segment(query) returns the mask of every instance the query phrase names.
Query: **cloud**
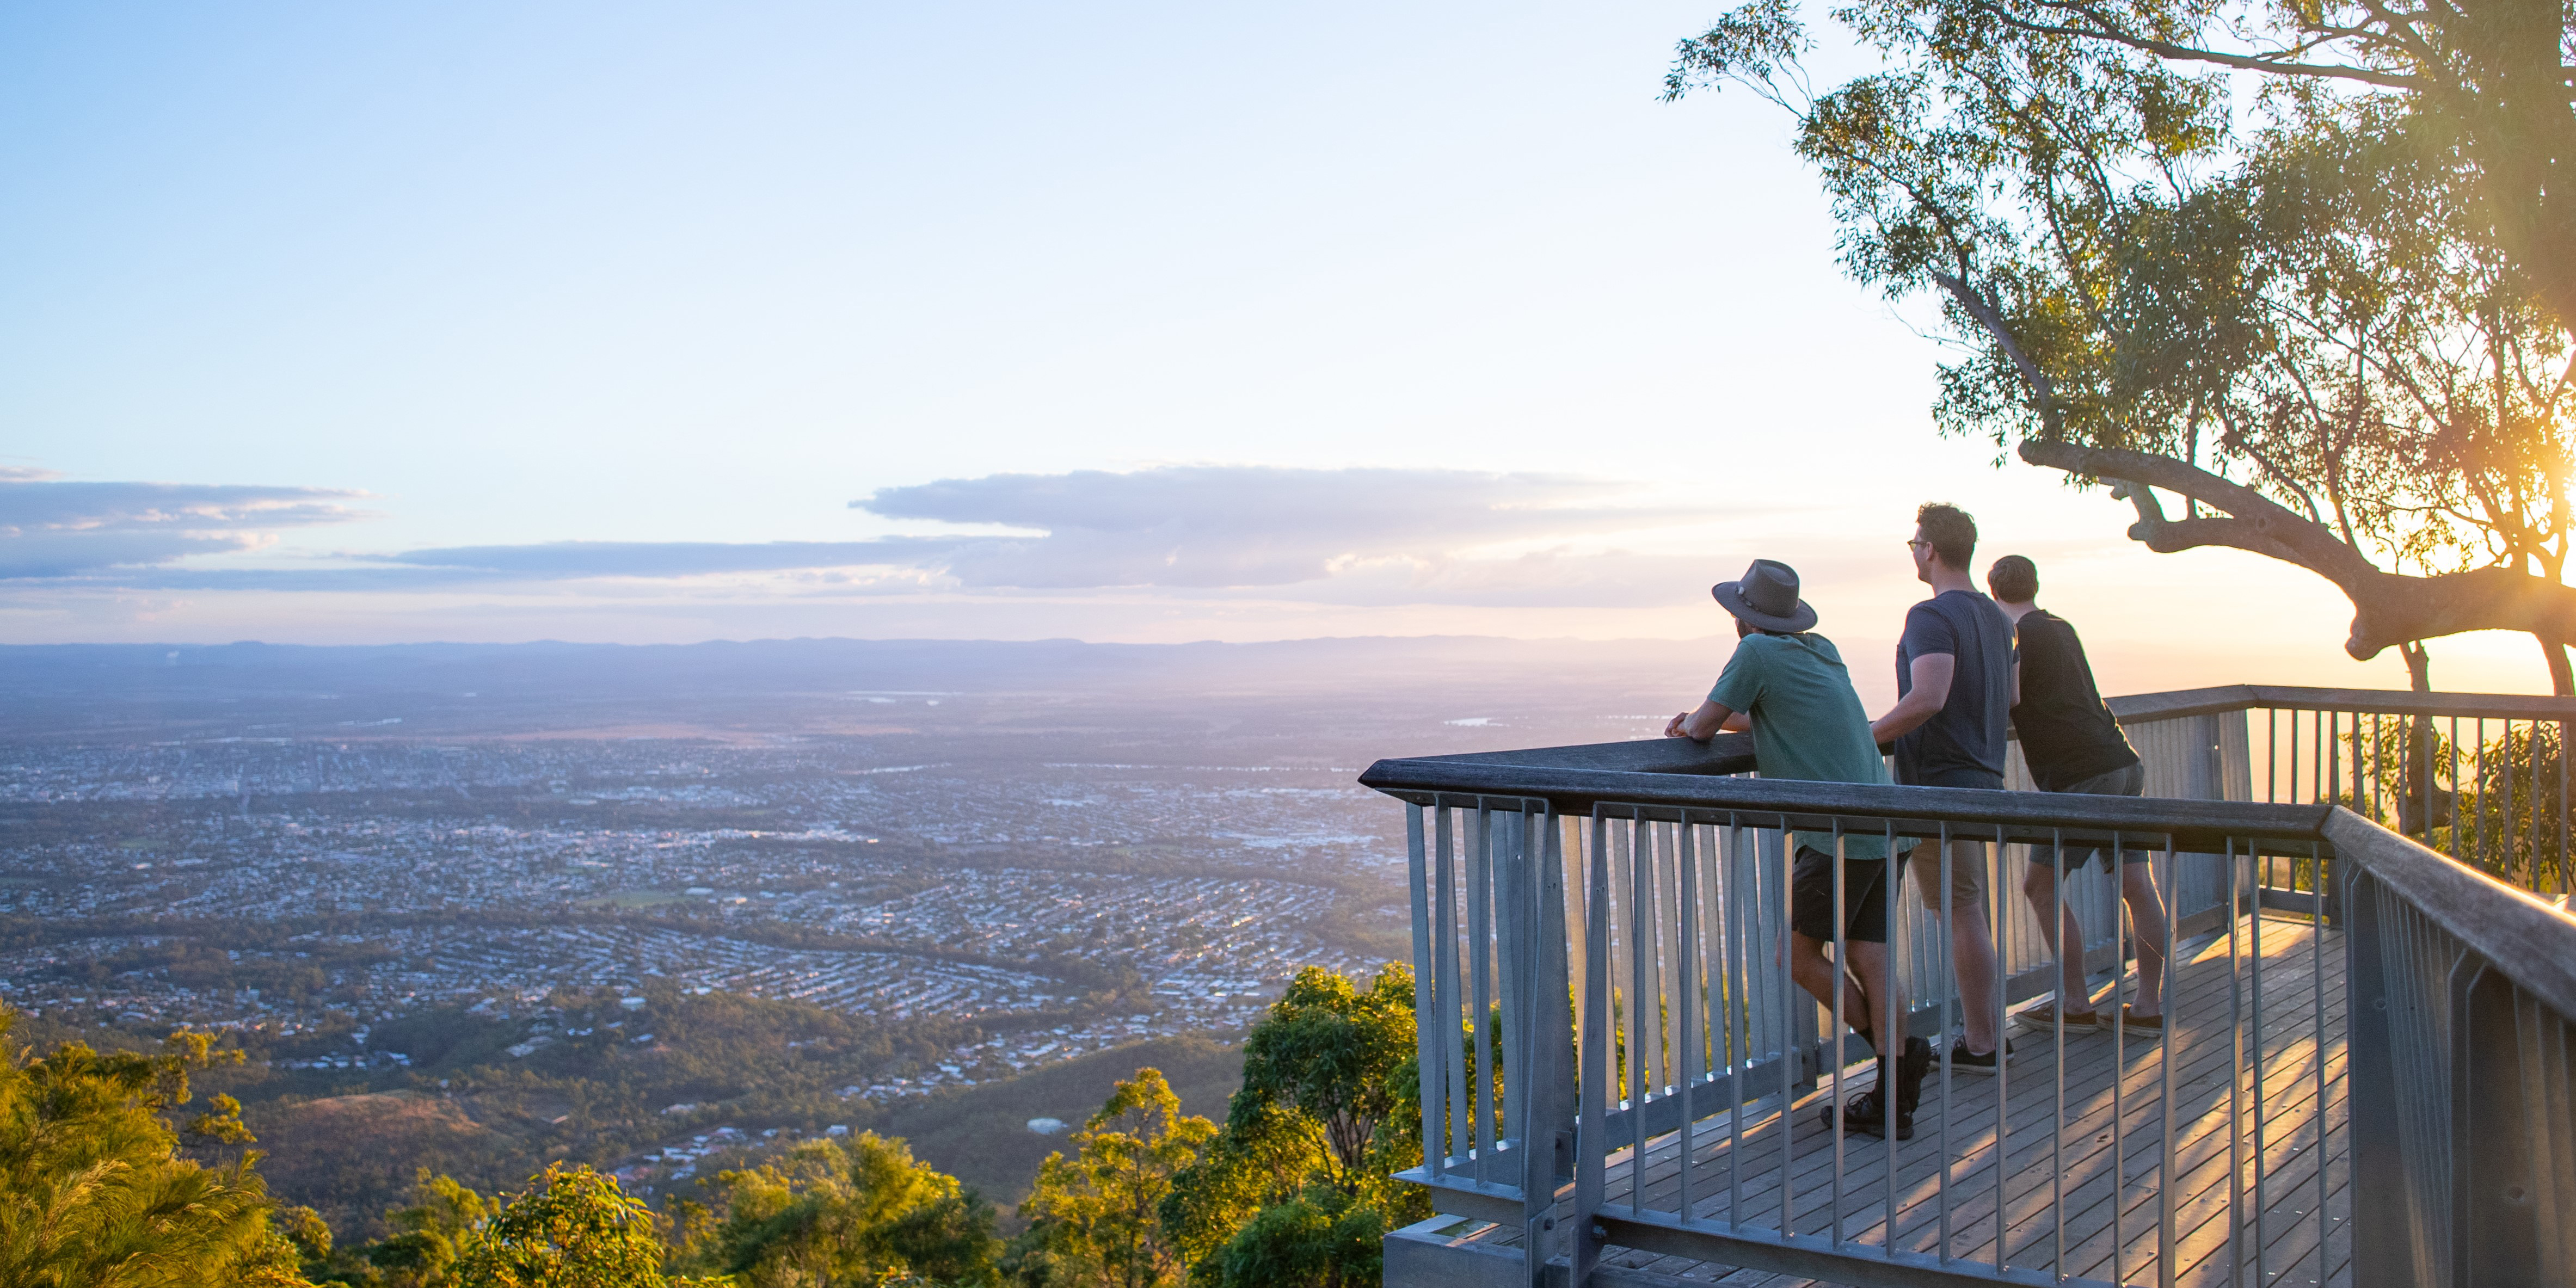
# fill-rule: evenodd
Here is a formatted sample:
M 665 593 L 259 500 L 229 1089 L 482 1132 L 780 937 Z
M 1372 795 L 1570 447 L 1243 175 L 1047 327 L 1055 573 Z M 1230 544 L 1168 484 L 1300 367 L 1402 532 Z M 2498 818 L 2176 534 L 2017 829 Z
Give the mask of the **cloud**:
M 1435 563 L 1481 546 L 1661 526 L 1707 516 L 1684 511 L 1604 504 L 1632 490 L 1629 485 L 1554 475 L 1387 469 L 1292 469 L 1245 466 L 1189 466 L 1120 473 L 1085 471 L 1054 475 L 1004 474 L 880 490 L 852 506 L 884 517 L 1037 529 L 1040 535 L 964 540 L 937 558 L 942 569 L 968 587 L 1065 588 L 1144 586 L 1211 588 L 1284 585 L 1323 579 L 1353 562 L 1394 558 Z
M 65 481 L 53 472 L 22 467 L 0 467 L 0 579 L 56 578 L 164 564 L 191 555 L 247 550 L 269 543 L 275 529 L 345 522 L 368 516 L 341 503 L 365 494 L 346 490 L 277 486 Z
M 571 542 L 437 547 L 259 567 L 168 567 L 179 556 L 237 551 L 266 540 L 264 528 L 355 518 L 335 498 L 357 495 L 291 488 L 189 488 L 169 485 L 0 481 L 0 521 L 19 524 L 0 540 L 0 576 L 147 590 L 391 592 L 557 583 L 790 576 L 760 593 L 876 597 L 932 591 L 1034 596 L 1124 589 L 1180 597 L 1295 600 L 1326 604 L 1614 605 L 1658 602 L 1703 573 L 1695 561 L 1570 548 L 1573 540 L 1709 520 L 1702 511 L 1626 504 L 1634 485 L 1555 475 L 1429 470 L 1186 466 L 1123 473 L 1003 474 L 882 489 L 851 505 L 888 519 L 985 527 L 985 532 L 828 542 Z
M 506 546 L 450 547 L 411 551 L 384 557 L 390 562 L 411 567 L 543 579 L 602 577 L 659 578 L 889 564 L 916 564 L 960 545 L 956 539 L 916 540 L 897 538 L 873 541 L 737 543 L 567 542 Z

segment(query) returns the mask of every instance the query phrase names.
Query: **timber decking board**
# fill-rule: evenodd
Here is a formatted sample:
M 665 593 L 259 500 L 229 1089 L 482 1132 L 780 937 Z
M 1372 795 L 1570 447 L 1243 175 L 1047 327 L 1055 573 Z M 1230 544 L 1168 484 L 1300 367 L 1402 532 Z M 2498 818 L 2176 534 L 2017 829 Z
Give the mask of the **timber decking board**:
M 2167 1010 L 2182 1020 L 2162 1039 L 2125 1041 L 2119 1166 L 2110 1159 L 2112 1037 L 2099 1029 L 2071 1034 L 2064 1053 L 2067 1123 L 2063 1152 L 2051 1157 L 2059 1050 L 2048 1030 L 2025 1034 L 2009 1078 L 2004 1213 L 2008 1264 L 2036 1269 L 2052 1265 L 2056 1236 L 2054 1176 L 2064 1176 L 2066 1271 L 2086 1278 L 2111 1276 L 2112 1209 L 2119 1209 L 2120 1272 L 2132 1283 L 2154 1282 L 2159 1229 L 2161 1051 L 2181 1045 L 2174 1071 L 2176 1283 L 2227 1282 L 2230 1143 L 2228 1096 L 2235 1056 L 2228 1028 L 2229 954 L 2224 934 L 2195 947 L 2173 973 Z M 2245 1054 L 2243 1162 L 2253 1164 L 2254 1087 L 2261 1087 L 2266 1185 L 2262 1287 L 2344 1280 L 2351 1268 L 2343 1180 L 2348 1174 L 2342 1099 L 2341 935 L 2329 929 L 2314 943 L 2309 923 L 2266 920 L 2262 974 L 2270 1039 Z M 1951 1224 L 1953 1258 L 1991 1263 L 1995 1220 L 1994 1079 L 1954 1077 L 1950 1106 L 1938 1101 L 1936 1069 L 1913 1140 L 1899 1144 L 1897 1247 L 1931 1253 L 1937 1240 L 1940 1125 L 1952 1105 Z M 1846 1088 L 1830 1077 L 1792 1106 L 1789 1190 L 1795 1229 L 1819 1234 L 1831 1227 L 1832 1134 L 1814 1123 L 1818 1108 L 1868 1084 L 1864 1067 Z M 1845 1139 L 1844 1238 L 1877 1243 L 1884 1226 L 1886 1144 L 1855 1133 Z M 1779 1113 L 1772 1111 L 1742 1127 L 1742 1219 L 1746 1226 L 1776 1227 L 1780 1210 Z M 1714 1220 L 1726 1213 L 1725 1161 L 1735 1142 L 1722 1118 L 1701 1123 L 1691 1135 L 1693 1213 Z M 2323 1275 L 2318 1272 L 2316 993 L 2317 967 L 2323 966 L 2329 1191 Z M 1612 1248 L 1605 1260 L 1698 1280 L 1785 1285 L 1808 1281 Z M 1680 1132 L 1647 1141 L 1644 1183 L 1648 1210 L 1669 1209 L 1677 1190 Z M 1617 1211 L 1635 1179 L 1626 1150 L 1609 1160 L 1605 1206 Z M 2245 1189 L 2246 1227 L 2238 1248 L 2251 1281 L 2254 1194 L 2250 1179 Z M 2239 954 L 2252 951 L 2240 924 Z

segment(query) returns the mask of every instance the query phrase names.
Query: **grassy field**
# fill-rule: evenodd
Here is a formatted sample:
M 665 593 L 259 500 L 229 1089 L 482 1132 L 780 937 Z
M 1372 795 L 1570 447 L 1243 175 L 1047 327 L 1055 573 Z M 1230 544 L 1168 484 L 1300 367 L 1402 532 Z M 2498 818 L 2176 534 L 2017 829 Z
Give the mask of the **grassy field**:
M 1184 1111 L 1221 1121 L 1241 1077 L 1241 1048 L 1194 1036 L 1148 1040 L 1039 1069 L 1003 1082 L 987 1084 L 946 1096 L 892 1106 L 875 1127 L 880 1133 L 908 1138 L 918 1158 L 975 1188 L 1005 1212 L 1005 1227 L 1017 1227 L 1009 1212 L 1025 1197 L 1040 1163 L 1050 1153 L 1067 1149 L 1065 1134 L 1045 1138 L 1026 1129 L 1030 1118 L 1055 1117 L 1076 1128 L 1106 1101 L 1115 1083 L 1147 1065 L 1161 1070 L 1181 1099 Z

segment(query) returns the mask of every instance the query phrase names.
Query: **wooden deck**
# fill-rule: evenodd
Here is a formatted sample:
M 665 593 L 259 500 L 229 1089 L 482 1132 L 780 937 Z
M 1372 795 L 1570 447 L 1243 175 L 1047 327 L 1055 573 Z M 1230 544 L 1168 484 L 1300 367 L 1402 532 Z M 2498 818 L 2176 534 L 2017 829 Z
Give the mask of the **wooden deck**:
M 2250 1023 L 2238 1082 L 2226 935 L 2186 945 L 2166 1039 L 2123 1037 L 2088 1029 L 2059 1042 L 2047 1028 L 2016 1030 L 2017 1055 L 2002 1078 L 1932 1074 L 1912 1139 L 1894 1147 L 1895 1247 L 1937 1256 L 1945 1245 L 1942 1182 L 1947 1158 L 1947 1255 L 1993 1265 L 2000 1240 L 2008 1266 L 2126 1284 L 2159 1284 L 2159 1231 L 2170 1201 L 2179 1284 L 2342 1284 L 2350 1281 L 2344 1114 L 2343 952 L 2340 933 L 2267 915 L 2261 923 L 2262 1051 L 2255 1052 Z M 1870 1069 L 1860 1065 L 1798 1100 L 1789 1118 L 1788 1203 L 1795 1233 L 1829 1234 L 1838 1214 L 1844 1239 L 1884 1247 L 1891 1199 L 1889 1146 L 1873 1136 L 1837 1135 L 1819 1122 L 1821 1108 L 1867 1087 Z M 1782 1116 L 1774 1110 L 1705 1121 L 1691 1133 L 1689 1215 L 1776 1230 L 1782 1211 Z M 1784 1285 L 1808 1281 L 1613 1248 L 1604 1262 L 1697 1281 Z M 1676 1211 L 1682 1183 L 1680 1132 L 1648 1142 L 1643 1187 L 1648 1211 Z M 2318 1025 L 2323 1005 L 2323 1105 L 2331 1120 L 2320 1253 Z M 1625 1151 L 1609 1160 L 1607 1210 L 1625 1208 L 1636 1170 Z M 2249 974 L 2254 923 L 2238 922 L 2239 975 Z M 2175 1159 L 2169 1185 L 2163 1157 L 2169 1077 Z M 2240 1204 L 2245 1231 L 2233 1241 L 2238 1275 L 2231 1277 L 2231 1199 Z M 2254 1162 L 2259 1129 L 2262 1164 L 2259 1240 Z M 2004 1125 L 2000 1195 L 1996 1141 L 1999 1099 Z M 2229 1186 L 2232 1147 L 2243 1190 Z

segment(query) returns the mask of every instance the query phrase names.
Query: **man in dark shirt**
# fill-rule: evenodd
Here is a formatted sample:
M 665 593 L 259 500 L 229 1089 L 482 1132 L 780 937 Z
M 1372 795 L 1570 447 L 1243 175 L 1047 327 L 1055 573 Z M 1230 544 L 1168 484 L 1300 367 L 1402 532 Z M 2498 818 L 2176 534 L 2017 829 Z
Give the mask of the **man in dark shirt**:
M 2033 780 L 2044 792 L 2142 796 L 2145 767 L 2098 691 L 2079 637 L 2070 624 L 2034 604 L 2039 582 L 2031 559 L 2016 555 L 1996 560 L 1987 579 L 1995 601 L 2017 626 L 2021 663 L 2021 690 L 2011 715 Z M 2106 869 L 2119 868 L 2123 900 L 2129 908 L 2138 964 L 2135 1001 L 2122 1007 L 2119 1022 L 2133 1031 L 2160 1032 L 2165 914 L 2149 853 L 2122 848 L 2126 856 L 2116 864 L 2108 847 L 2090 853 Z M 2079 871 L 2088 859 L 2082 852 L 2052 856 L 2035 847 L 2023 884 L 2053 954 L 2059 945 L 2057 897 L 2058 864 L 2069 861 Z M 2059 995 L 2024 1017 L 2051 1022 L 2062 1005 L 2068 1026 L 2100 1024 L 2078 951 L 2065 958 Z M 2071 906 L 2061 911 L 2066 941 L 2081 946 L 2084 937 Z
M 1978 532 L 1972 516 L 1952 504 L 1930 503 L 1918 509 L 1916 530 L 1908 542 L 1918 578 L 1936 593 L 1909 611 L 1897 654 L 1898 703 L 1872 726 L 1879 744 L 1894 742 L 1897 782 L 1909 785 L 2002 790 L 2009 713 L 2017 684 L 2012 621 L 1978 589 L 1968 570 Z M 1928 841 L 1914 847 L 1909 861 L 1927 907 L 1938 913 L 1947 902 L 1955 976 L 1962 1001 L 1962 1037 L 1949 1056 L 1956 1072 L 1994 1073 L 2010 1050 L 2001 1044 L 2002 1003 L 1997 955 L 1989 915 L 1988 848 L 1983 840 L 1952 840 L 1945 887 L 1940 844 Z

